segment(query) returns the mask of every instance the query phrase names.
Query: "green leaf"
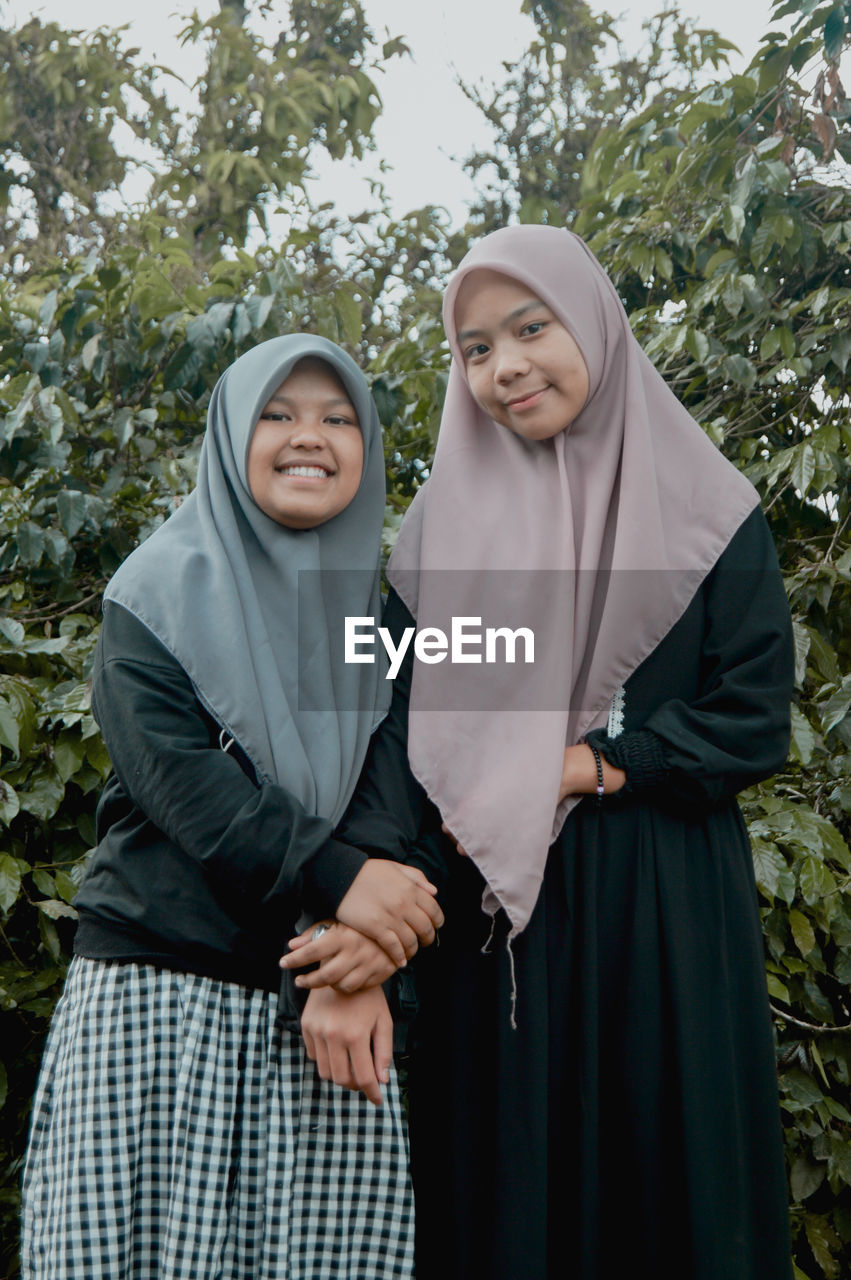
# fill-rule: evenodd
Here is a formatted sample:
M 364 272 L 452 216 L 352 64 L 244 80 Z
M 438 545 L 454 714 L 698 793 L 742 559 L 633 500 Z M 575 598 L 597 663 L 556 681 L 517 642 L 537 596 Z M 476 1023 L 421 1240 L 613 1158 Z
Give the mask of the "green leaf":
M 78 734 L 67 731 L 60 735 L 54 748 L 53 762 L 59 776 L 63 782 L 67 783 L 81 766 L 85 756 L 85 747 Z
M 750 256 L 754 266 L 761 267 L 771 253 L 777 241 L 773 229 L 768 221 L 763 221 L 757 228 L 751 240 L 750 249 Z
M 825 57 L 829 63 L 838 59 L 842 49 L 846 34 L 845 17 L 840 6 L 836 5 L 829 13 L 825 23 L 824 34 Z M 851 23 L 849 23 L 849 32 L 851 35 Z
M 756 382 L 756 370 L 752 362 L 742 355 L 733 355 L 725 358 L 723 365 L 726 375 L 746 390 L 751 390 Z
M 86 757 L 91 765 L 98 771 L 103 779 L 107 778 L 111 771 L 111 762 L 105 745 L 99 735 L 87 739 L 85 750 Z
M 52 876 L 43 868 L 35 868 L 32 874 L 33 882 L 39 891 L 49 898 L 54 896 L 55 892 L 55 882 Z
M 845 374 L 851 352 L 851 332 L 845 330 L 837 333 L 831 340 L 830 346 L 831 358 L 843 374 Z
M 816 460 L 814 451 L 809 442 L 795 447 L 793 461 L 790 470 L 790 479 L 796 490 L 800 493 L 802 497 L 806 495 L 816 471 Z
M 20 808 L 44 821 L 51 819 L 56 813 L 64 797 L 65 786 L 58 774 L 52 769 L 45 768 L 37 773 L 30 781 L 28 789 L 19 791 Z
M 741 238 L 745 225 L 745 211 L 739 204 L 731 202 L 724 210 L 722 219 L 725 234 L 733 243 L 738 243 Z
M 838 952 L 836 961 L 834 965 L 834 974 L 838 981 L 847 986 L 851 986 L 851 950 L 843 949 Z
M 799 875 L 799 881 L 802 895 L 806 904 L 811 905 L 835 892 L 837 886 L 835 878 L 821 860 L 810 856 L 803 860 Z
M 341 321 L 342 331 L 344 337 L 352 346 L 356 346 L 360 341 L 362 330 L 362 319 L 360 306 L 355 300 L 352 295 L 341 289 L 335 296 L 334 303 Z
M 79 887 L 67 872 L 60 869 L 55 874 L 55 878 L 56 890 L 60 898 L 67 903 L 71 903 L 75 897 Z
M 8 913 L 17 900 L 21 890 L 21 872 L 17 860 L 6 853 L 0 853 L 0 911 Z
M 769 900 L 773 900 L 777 893 L 779 880 L 781 873 L 786 870 L 786 862 L 783 855 L 777 847 L 755 837 L 752 842 L 754 873 L 758 887 Z
M 0 822 L 8 826 L 17 815 L 20 808 L 19 798 L 10 784 L 4 780 L 0 778 Z
M 809 653 L 811 641 L 808 629 L 796 620 L 793 623 L 793 635 L 795 659 L 795 684 L 800 688 L 803 684 L 806 674 L 806 661 Z
M 689 326 L 686 337 L 686 346 L 693 359 L 699 364 L 703 364 L 708 356 L 710 347 L 709 341 L 704 332 Z
M 73 538 L 82 527 L 86 519 L 87 507 L 85 495 L 77 490 L 61 490 L 57 496 L 57 510 L 61 526 L 68 538 Z
M 18 621 L 10 617 L 4 615 L 0 615 L 0 633 L 13 645 L 18 646 L 23 642 L 25 635 L 25 630 L 22 624 Z
M 86 372 L 91 372 L 95 361 L 103 334 L 99 331 L 84 344 L 81 354 L 81 362 Z
M 827 1280 L 839 1280 L 840 1268 L 833 1255 L 833 1250 L 841 1249 L 841 1242 L 826 1218 L 807 1214 L 805 1218 L 805 1232 L 815 1260 L 821 1268 Z
M 851 708 L 851 674 L 844 677 L 840 687 L 828 700 L 822 712 L 822 729 L 825 734 L 829 733 L 843 721 Z
M 67 903 L 57 899 L 51 899 L 44 901 L 39 901 L 35 904 L 40 911 L 53 920 L 64 918 L 77 919 L 78 915 L 77 911 Z
M 811 1076 L 796 1068 L 783 1074 L 781 1080 L 795 1100 L 805 1106 L 811 1106 L 821 1101 L 823 1096 L 822 1092 Z
M 805 765 L 809 764 L 812 757 L 816 739 L 815 734 L 809 722 L 796 705 L 791 707 L 792 731 L 791 751 L 793 758 Z
M 749 152 L 745 157 L 736 164 L 735 171 L 736 180 L 731 191 L 730 198 L 731 205 L 739 206 L 743 210 L 747 209 L 750 198 L 757 176 L 757 158 L 753 152 Z
M 811 1196 L 821 1185 L 824 1180 L 826 1172 L 824 1166 L 811 1164 L 804 1156 L 798 1156 L 792 1163 L 790 1174 L 790 1181 L 793 1200 L 799 1204 Z
M 812 926 L 807 918 L 797 909 L 792 909 L 789 914 L 789 922 L 795 944 L 802 956 L 807 956 L 814 949 L 816 940 Z
M 774 974 L 768 973 L 766 977 L 768 991 L 770 996 L 787 1004 L 790 1004 L 790 995 L 788 987 Z
M 16 758 L 19 754 L 19 727 L 18 718 L 12 706 L 0 695 L 0 742 L 8 748 Z
M 44 539 L 41 529 L 32 522 L 26 521 L 18 526 L 15 539 L 21 563 L 29 567 L 35 567 L 40 563 L 44 549 Z
M 54 961 L 60 961 L 62 950 L 57 931 L 55 925 L 51 919 L 40 911 L 37 915 L 39 934 L 43 944 L 48 953 Z

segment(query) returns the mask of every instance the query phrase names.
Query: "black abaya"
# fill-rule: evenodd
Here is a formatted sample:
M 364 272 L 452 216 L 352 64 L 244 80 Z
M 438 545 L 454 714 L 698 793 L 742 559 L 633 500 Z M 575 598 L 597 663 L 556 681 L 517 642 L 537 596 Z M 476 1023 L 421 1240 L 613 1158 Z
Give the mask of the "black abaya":
M 791 1270 L 775 1066 L 751 853 L 734 793 L 780 768 L 788 746 L 792 659 L 788 608 L 766 522 L 758 510 L 746 520 L 678 623 L 624 686 L 623 733 L 593 737 L 606 756 L 627 771 L 627 787 L 600 806 L 590 797 L 574 810 L 550 851 L 542 890 L 529 925 L 513 943 L 517 1029 L 511 1026 L 512 978 L 505 917 L 500 915 L 488 950 L 480 873 L 438 835 L 439 819 L 407 771 L 404 753 L 409 673 L 398 679 L 393 711 L 375 740 L 358 796 L 345 824 L 345 839 L 374 851 L 419 863 L 440 886 L 446 919 L 438 944 L 416 960 L 422 1010 L 410 1079 L 410 1119 L 418 1227 L 417 1280 L 597 1280 L 638 1275 L 668 1280 L 790 1280 Z M 388 604 L 388 626 L 411 625 L 400 601 Z

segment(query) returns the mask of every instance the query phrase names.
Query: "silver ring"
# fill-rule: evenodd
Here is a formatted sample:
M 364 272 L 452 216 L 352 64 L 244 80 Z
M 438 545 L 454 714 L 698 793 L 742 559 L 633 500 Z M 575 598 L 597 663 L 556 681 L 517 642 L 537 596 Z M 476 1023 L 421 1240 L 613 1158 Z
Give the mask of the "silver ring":
M 329 926 L 323 923 L 319 923 L 313 930 L 311 936 L 311 940 L 317 940 L 328 931 Z

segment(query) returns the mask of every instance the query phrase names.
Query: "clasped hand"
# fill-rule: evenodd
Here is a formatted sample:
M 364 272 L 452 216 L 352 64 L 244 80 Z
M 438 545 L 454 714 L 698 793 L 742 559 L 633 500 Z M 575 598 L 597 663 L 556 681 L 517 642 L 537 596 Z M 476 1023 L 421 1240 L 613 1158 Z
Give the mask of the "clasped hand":
M 348 1089 L 362 1091 L 374 1105 L 381 1105 L 381 1084 L 389 1081 L 393 1033 L 392 1020 L 381 985 L 423 945 L 431 943 L 443 919 L 434 888 L 420 870 L 376 858 L 365 863 L 337 908 L 338 915 L 318 938 L 313 939 L 315 925 L 289 942 L 289 953 L 279 961 L 283 969 L 295 969 L 316 963 L 316 971 L 295 977 L 295 984 L 310 993 L 300 1022 L 306 1050 L 322 1078 Z
M 420 946 L 430 944 L 443 921 L 443 914 L 436 900 L 436 889 L 419 869 L 380 859 L 370 859 L 362 868 L 338 906 L 336 919 L 318 939 L 313 939 L 314 926 L 289 942 L 290 952 L 279 961 L 283 969 L 297 969 L 316 963 L 319 967 L 313 972 L 296 978 L 296 986 L 308 989 L 331 986 L 343 994 L 380 985 L 398 968 L 405 965 Z

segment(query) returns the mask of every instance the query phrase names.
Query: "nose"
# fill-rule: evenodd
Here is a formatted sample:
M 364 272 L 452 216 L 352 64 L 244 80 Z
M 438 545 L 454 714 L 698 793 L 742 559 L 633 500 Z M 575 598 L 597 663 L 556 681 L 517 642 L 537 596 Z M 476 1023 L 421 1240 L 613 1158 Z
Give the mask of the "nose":
M 528 373 L 530 366 L 528 358 L 522 346 L 511 340 L 506 340 L 496 345 L 494 353 L 495 357 L 494 376 L 497 383 L 504 385 L 518 377 Z
M 325 444 L 325 438 L 319 420 L 309 417 L 301 419 L 295 424 L 290 436 L 289 442 L 292 447 L 307 449 L 322 449 Z

